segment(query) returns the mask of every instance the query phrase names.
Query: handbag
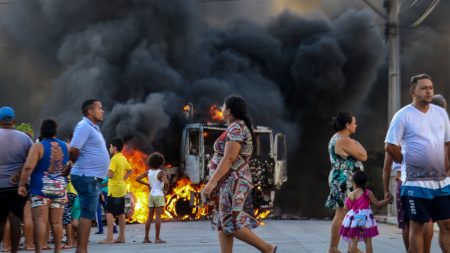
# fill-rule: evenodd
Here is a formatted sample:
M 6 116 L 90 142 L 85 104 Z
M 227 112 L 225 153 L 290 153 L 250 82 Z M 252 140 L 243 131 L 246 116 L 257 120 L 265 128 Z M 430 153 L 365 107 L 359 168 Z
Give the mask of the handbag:
M 43 177 L 42 180 L 43 184 L 42 193 L 46 196 L 51 198 L 55 198 L 64 197 L 66 192 L 66 179 L 58 173 L 51 173 L 45 172 Z
M 364 214 L 357 214 L 353 217 L 355 217 L 356 227 L 361 228 L 365 227 L 366 223 L 366 215 Z

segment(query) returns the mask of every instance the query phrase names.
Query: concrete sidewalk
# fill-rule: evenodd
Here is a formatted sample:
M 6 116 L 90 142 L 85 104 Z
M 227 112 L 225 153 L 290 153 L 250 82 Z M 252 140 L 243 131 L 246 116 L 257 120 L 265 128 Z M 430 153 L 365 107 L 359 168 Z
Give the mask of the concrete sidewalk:
M 144 252 L 160 253 L 164 252 L 177 253 L 204 253 L 219 252 L 219 246 L 215 231 L 210 230 L 210 223 L 207 221 L 196 221 L 192 222 L 166 222 L 162 224 L 162 238 L 168 242 L 165 244 L 143 244 L 144 224 L 126 225 L 126 236 L 127 242 L 123 244 L 102 245 L 97 243 L 106 235 L 94 235 L 95 228 L 92 229 L 92 234 L 90 238 L 89 252 L 116 253 L 131 252 L 135 253 Z M 326 253 L 328 248 L 329 238 L 329 230 L 331 221 L 313 220 L 267 220 L 265 225 L 255 230 L 258 235 L 273 244 L 278 245 L 279 249 L 278 252 L 285 253 L 296 253 L 300 252 L 311 253 Z M 402 243 L 400 230 L 393 225 L 383 224 L 378 224 L 380 235 L 373 239 L 374 252 L 391 253 L 398 253 L 405 252 Z M 247 253 L 258 252 L 257 250 L 241 242 L 236 240 L 233 252 L 240 253 Z M 432 252 L 440 252 L 436 235 L 433 239 Z M 339 248 L 342 252 L 346 252 L 346 243 L 342 241 Z M 154 233 L 154 229 L 152 226 L 151 235 L 153 241 Z M 75 252 L 74 248 L 62 252 Z M 361 244 L 359 247 L 363 249 L 365 245 Z

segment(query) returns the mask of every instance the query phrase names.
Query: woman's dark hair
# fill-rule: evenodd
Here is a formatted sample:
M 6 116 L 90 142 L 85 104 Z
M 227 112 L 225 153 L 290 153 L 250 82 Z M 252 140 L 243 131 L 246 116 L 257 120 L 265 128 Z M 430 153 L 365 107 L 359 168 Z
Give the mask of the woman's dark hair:
M 50 119 L 46 119 L 42 121 L 40 131 L 40 135 L 39 137 L 43 139 L 47 138 L 51 138 L 55 136 L 56 136 L 57 130 L 57 124 L 54 120 Z
M 250 131 L 252 136 L 253 141 L 254 139 L 254 134 L 251 121 L 249 117 L 248 118 L 247 104 L 243 98 L 239 96 L 233 95 L 226 97 L 224 102 L 227 109 L 229 109 L 231 114 L 237 119 L 242 120 L 243 120 L 246 125 Z
M 333 117 L 333 128 L 335 131 L 339 131 L 344 129 L 346 128 L 346 124 L 351 124 L 354 116 L 353 113 L 349 112 L 341 112 L 335 117 Z
M 360 187 L 365 191 L 365 187 L 368 181 L 368 179 L 367 174 L 360 170 L 358 170 L 353 174 L 352 178 L 352 182 L 353 180 L 354 184 Z
M 165 160 L 164 156 L 161 153 L 155 152 L 151 154 L 148 159 L 148 164 L 150 168 L 155 169 L 159 168 L 164 165 L 165 161 Z

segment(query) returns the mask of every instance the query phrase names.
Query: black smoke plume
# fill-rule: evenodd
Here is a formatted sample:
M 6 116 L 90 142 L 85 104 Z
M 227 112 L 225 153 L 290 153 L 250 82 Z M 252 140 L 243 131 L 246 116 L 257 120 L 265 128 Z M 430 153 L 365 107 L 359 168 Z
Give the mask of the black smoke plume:
M 256 125 L 268 125 L 278 132 L 286 133 L 289 146 L 289 180 L 277 196 L 278 209 L 283 213 L 294 213 L 306 216 L 321 216 L 326 213 L 323 204 L 326 196 L 329 165 L 326 146 L 331 133 L 328 123 L 331 116 L 341 110 L 350 110 L 361 105 L 372 91 L 379 69 L 385 58 L 385 49 L 382 35 L 369 11 L 351 9 L 331 18 L 321 15 L 303 17 L 287 11 L 273 18 L 265 25 L 244 19 L 228 22 L 221 27 L 210 26 L 200 13 L 202 1 L 184 0 L 96 0 L 58 1 L 16 0 L 0 17 L 1 42 L 8 46 L 0 51 L 0 61 L 5 67 L 0 72 L 0 99 L 30 112 L 23 117 L 38 124 L 43 117 L 53 117 L 59 122 L 62 134 L 69 134 L 81 116 L 80 107 L 83 100 L 94 97 L 102 101 L 107 112 L 102 129 L 107 139 L 119 136 L 128 140 L 130 144 L 147 152 L 169 146 L 179 133 L 184 122 L 179 112 L 185 103 L 192 102 L 203 116 L 211 104 L 220 104 L 227 95 L 239 94 L 246 98 L 252 119 Z M 29 106 L 23 105 L 29 97 Z M 17 92 L 19 86 L 23 91 Z

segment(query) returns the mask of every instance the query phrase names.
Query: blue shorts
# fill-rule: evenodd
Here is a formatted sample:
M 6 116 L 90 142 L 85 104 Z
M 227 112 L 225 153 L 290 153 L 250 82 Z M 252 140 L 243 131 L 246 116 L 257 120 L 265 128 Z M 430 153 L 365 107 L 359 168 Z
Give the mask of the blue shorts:
M 71 179 L 73 185 L 78 194 L 78 196 L 81 212 L 80 217 L 92 220 L 95 220 L 99 196 L 101 188 L 100 187 L 98 178 L 85 176 L 80 176 L 72 174 Z

